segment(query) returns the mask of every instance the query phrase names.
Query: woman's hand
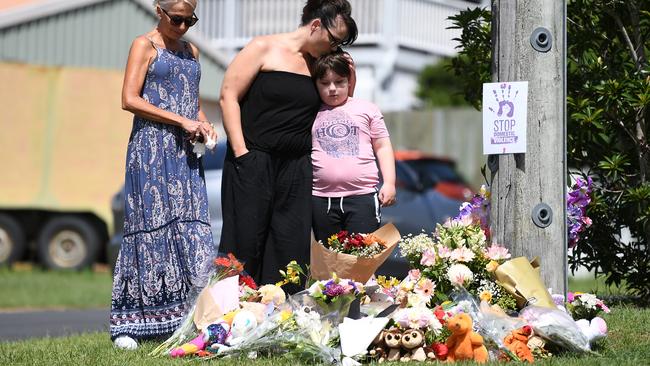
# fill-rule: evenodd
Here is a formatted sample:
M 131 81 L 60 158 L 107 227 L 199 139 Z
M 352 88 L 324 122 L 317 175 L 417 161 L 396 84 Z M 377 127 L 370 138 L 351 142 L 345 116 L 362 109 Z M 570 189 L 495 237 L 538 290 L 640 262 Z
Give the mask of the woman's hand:
M 201 121 L 201 129 L 204 133 L 203 135 L 206 140 L 206 141 L 210 139 L 216 142 L 218 136 L 213 124 L 211 122 L 207 121 Z
M 379 193 L 378 197 L 382 207 L 385 207 L 393 205 L 396 201 L 396 193 L 395 186 L 393 185 L 388 184 L 384 184 L 380 190 Z
M 199 140 L 200 136 L 206 136 L 205 132 L 202 131 L 202 122 L 192 120 L 186 118 L 185 117 L 181 123 L 181 127 L 188 133 L 190 141 L 193 142 Z

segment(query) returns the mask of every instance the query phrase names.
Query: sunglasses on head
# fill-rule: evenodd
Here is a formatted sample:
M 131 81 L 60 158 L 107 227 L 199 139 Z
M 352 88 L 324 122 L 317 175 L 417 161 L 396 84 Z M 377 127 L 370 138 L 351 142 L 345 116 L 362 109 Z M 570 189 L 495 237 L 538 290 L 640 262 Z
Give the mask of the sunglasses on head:
M 179 26 L 183 23 L 184 23 L 186 27 L 190 27 L 196 24 L 199 20 L 197 16 L 193 13 L 191 17 L 184 17 L 177 15 L 170 15 L 166 10 L 161 8 L 162 11 L 169 17 L 170 21 L 171 24 L 175 26 Z

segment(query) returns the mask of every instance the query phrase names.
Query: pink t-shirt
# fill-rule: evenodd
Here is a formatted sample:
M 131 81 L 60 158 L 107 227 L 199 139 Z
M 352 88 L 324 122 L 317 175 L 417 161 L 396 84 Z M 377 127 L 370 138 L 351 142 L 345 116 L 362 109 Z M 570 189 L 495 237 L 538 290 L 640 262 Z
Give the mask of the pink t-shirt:
M 323 197 L 343 197 L 370 193 L 374 192 L 379 181 L 379 173 L 372 145 L 372 140 L 380 138 L 389 137 L 382 114 L 377 106 L 370 102 L 352 98 L 348 98 L 347 102 L 341 106 L 331 107 L 323 104 L 315 120 L 312 131 L 313 195 Z

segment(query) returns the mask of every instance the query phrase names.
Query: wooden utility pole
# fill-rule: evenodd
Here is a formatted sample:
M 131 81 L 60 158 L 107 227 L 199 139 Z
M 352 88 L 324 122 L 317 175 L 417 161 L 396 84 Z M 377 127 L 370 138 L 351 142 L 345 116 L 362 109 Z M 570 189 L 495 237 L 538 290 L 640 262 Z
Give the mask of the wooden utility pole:
M 492 25 L 493 55 L 492 72 L 493 82 L 528 81 L 527 146 L 525 154 L 489 155 L 488 162 L 491 174 L 492 209 L 491 214 L 493 241 L 505 245 L 510 249 L 513 256 L 540 257 L 542 280 L 557 293 L 565 293 L 567 284 L 566 177 L 566 47 L 566 0 L 492 0 Z

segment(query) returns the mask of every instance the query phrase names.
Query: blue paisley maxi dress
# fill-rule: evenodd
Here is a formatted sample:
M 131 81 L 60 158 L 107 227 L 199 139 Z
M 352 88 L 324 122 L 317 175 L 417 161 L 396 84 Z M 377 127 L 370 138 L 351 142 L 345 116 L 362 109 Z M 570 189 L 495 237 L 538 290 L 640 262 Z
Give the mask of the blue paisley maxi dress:
M 169 335 L 177 328 L 191 305 L 187 303 L 190 292 L 205 285 L 210 263 L 215 251 L 210 225 L 206 188 L 201 163 L 193 151 L 183 128 L 148 120 L 135 115 L 127 150 L 125 182 L 125 210 L 124 235 L 114 274 L 110 320 L 111 339 L 124 335 L 137 339 L 157 338 Z M 148 68 L 141 96 L 148 102 L 158 107 L 194 120 L 198 118 L 200 67 L 186 43 L 184 51 L 174 52 L 157 46 L 152 42 L 158 54 Z

